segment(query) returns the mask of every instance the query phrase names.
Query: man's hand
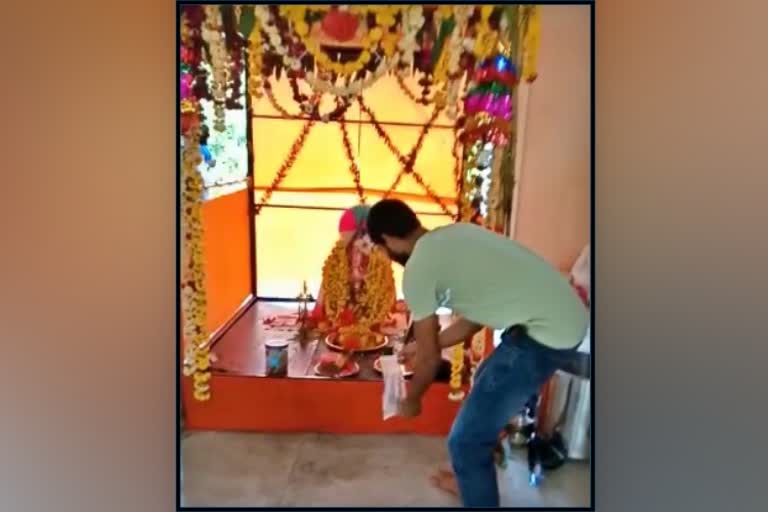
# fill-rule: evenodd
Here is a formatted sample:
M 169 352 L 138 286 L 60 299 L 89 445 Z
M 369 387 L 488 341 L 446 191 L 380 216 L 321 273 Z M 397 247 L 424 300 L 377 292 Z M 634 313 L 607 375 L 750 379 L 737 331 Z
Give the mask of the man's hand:
M 401 401 L 399 405 L 399 415 L 405 418 L 413 418 L 419 416 L 421 412 L 421 403 L 420 399 L 412 398 L 409 397 Z
M 416 343 L 409 343 L 404 345 L 402 349 L 398 355 L 398 362 L 401 364 L 406 364 L 412 361 L 416 354 Z

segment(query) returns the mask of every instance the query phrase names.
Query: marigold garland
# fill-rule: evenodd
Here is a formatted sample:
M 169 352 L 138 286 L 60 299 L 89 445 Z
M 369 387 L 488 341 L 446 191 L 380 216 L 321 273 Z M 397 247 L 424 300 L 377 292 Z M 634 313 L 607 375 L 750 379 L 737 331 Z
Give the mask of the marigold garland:
M 222 19 L 219 5 L 204 5 L 206 17 L 202 30 L 202 36 L 208 45 L 210 62 L 212 69 L 212 93 L 214 101 L 214 119 L 213 128 L 218 131 L 223 132 L 226 127 L 225 123 L 226 111 L 226 96 L 230 75 L 229 57 L 227 52 L 224 38 L 221 32 L 222 28 Z
M 336 85 L 334 76 L 323 76 L 323 73 L 310 71 L 305 74 L 305 79 L 313 91 L 332 94 L 336 96 L 349 97 L 357 95 L 372 85 L 382 76 L 402 63 L 405 68 L 409 68 L 413 59 L 413 53 L 417 50 L 416 36 L 424 21 L 421 5 L 412 5 L 402 8 L 401 20 L 402 38 L 392 32 L 387 32 L 382 35 L 381 45 L 383 49 L 382 55 L 372 54 L 369 62 L 364 69 L 370 72 L 366 77 L 362 71 L 353 74 L 356 78 L 341 86 Z M 264 5 L 255 5 L 254 10 L 258 22 L 267 36 L 269 48 L 282 62 L 286 69 L 298 72 L 305 67 L 302 62 L 302 46 L 295 41 L 283 18 L 276 15 L 277 8 L 272 9 Z M 379 24 L 389 23 L 390 16 L 386 11 L 396 7 L 383 6 L 376 16 Z M 391 59 L 385 56 L 391 53 Z M 397 45 L 397 52 L 393 49 Z
M 388 316 L 395 304 L 396 300 L 395 284 L 391 261 L 382 249 L 375 247 L 370 252 L 366 277 L 362 290 L 360 300 L 355 309 L 357 323 L 364 326 L 371 326 L 380 325 Z
M 350 298 L 350 287 L 348 281 L 349 280 L 350 268 L 346 247 L 343 241 L 339 240 L 336 244 L 324 263 L 322 273 L 322 283 L 321 294 L 323 298 L 323 303 L 327 317 L 332 323 L 336 323 L 349 302 Z
M 242 85 L 243 70 L 246 63 L 245 58 L 245 47 L 247 42 L 239 32 L 238 28 L 240 16 L 242 12 L 242 6 L 236 5 L 227 9 L 221 10 L 222 16 L 222 29 L 225 35 L 225 48 L 228 53 L 228 77 L 227 88 L 229 95 L 225 103 L 226 108 L 232 110 L 239 110 L 243 109 L 243 103 L 241 102 L 243 83 Z
M 351 304 L 350 261 L 350 246 L 340 239 L 324 262 L 322 274 L 322 295 L 326 315 L 334 327 L 338 327 L 343 313 L 350 308 L 354 314 L 354 326 L 367 330 L 382 323 L 395 305 L 395 284 L 390 260 L 380 248 L 373 248 L 370 252 L 366 276 L 360 296 L 355 304 Z
M 462 159 L 459 153 L 459 149 L 461 145 L 458 133 L 459 125 L 455 124 L 453 129 L 454 141 L 452 148 L 452 155 L 454 159 L 454 167 L 453 172 L 455 184 L 457 212 L 455 217 L 456 221 L 459 221 L 461 217 L 461 198 L 463 186 L 462 165 Z
M 343 118 L 339 121 L 339 125 L 342 135 L 342 141 L 345 151 L 345 153 L 350 164 L 350 173 L 352 174 L 359 200 L 361 204 L 365 204 L 366 200 L 361 182 L 360 170 L 355 159 L 348 133 L 346 123 Z
M 468 21 L 473 7 L 465 5 L 453 5 L 452 9 L 455 25 L 448 42 L 448 57 L 447 70 L 448 78 L 445 88 L 445 103 L 447 106 L 446 114 L 449 119 L 456 120 L 459 115 L 459 110 L 460 104 L 459 100 L 464 72 L 462 68 L 462 58 L 466 52 L 464 35 L 467 30 Z M 471 39 L 467 40 L 468 45 L 473 43 Z
M 306 122 L 297 138 L 292 145 L 286 158 L 278 170 L 271 184 L 264 192 L 258 203 L 254 208 L 254 213 L 259 214 L 264 205 L 268 202 L 274 192 L 286 176 L 288 172 L 294 165 L 299 153 L 305 144 L 306 139 L 316 120 L 311 119 Z
M 263 96 L 261 77 L 263 65 L 263 43 L 261 30 L 254 28 L 249 35 L 248 44 L 248 71 L 249 75 L 248 82 L 248 89 L 254 99 L 259 99 Z
M 198 99 L 212 100 L 211 94 L 208 88 L 208 74 L 205 68 L 199 65 L 202 61 L 203 41 L 201 35 L 202 25 L 205 18 L 205 13 L 202 5 L 185 5 L 183 9 L 182 22 L 180 29 L 180 33 L 182 45 L 182 71 L 186 65 L 193 79 L 193 94 Z
M 465 394 L 462 388 L 464 357 L 464 351 L 463 344 L 458 344 L 453 347 L 451 351 L 451 374 L 449 384 L 449 393 L 448 398 L 453 401 L 460 401 L 464 398 Z
M 186 133 L 181 165 L 182 189 L 182 280 L 181 301 L 183 322 L 183 338 L 187 346 L 185 350 L 185 375 L 193 377 L 193 394 L 195 399 L 203 401 L 210 399 L 210 355 L 207 344 L 208 340 L 206 313 L 206 295 L 202 237 L 202 212 L 203 180 L 198 167 L 201 161 L 199 146 L 199 129 L 195 128 Z
M 389 136 L 384 130 L 372 111 L 365 103 L 362 96 L 358 96 L 358 102 L 362 111 L 368 115 L 375 130 L 388 148 L 396 157 L 400 162 L 403 167 L 393 183 L 385 194 L 385 198 L 392 194 L 399 184 L 405 174 L 410 174 L 426 193 L 441 209 L 446 214 L 452 217 L 455 216 L 431 187 L 426 183 L 418 172 L 414 168 L 415 162 L 424 140 L 429 130 L 436 120 L 442 110 L 438 107 L 435 108 L 430 118 L 424 126 L 415 145 L 406 157 L 398 150 Z
M 474 386 L 474 378 L 476 371 L 483 359 L 485 354 L 486 338 L 489 336 L 490 332 L 486 327 L 473 336 L 471 341 L 470 360 L 470 384 Z
M 488 201 L 486 227 L 495 231 L 499 220 L 496 214 L 499 208 L 502 197 L 501 188 L 501 170 L 502 164 L 501 151 L 494 147 L 494 156 L 492 160 L 490 182 L 490 189 L 488 193 Z
M 422 97 L 420 97 L 415 94 L 409 89 L 402 76 L 396 73 L 395 78 L 399 87 L 407 97 L 415 103 L 425 105 L 430 104 L 435 102 L 435 97 L 426 100 Z
M 280 13 L 287 18 L 299 40 L 313 57 L 318 66 L 341 76 L 352 76 L 362 70 L 370 62 L 372 55 L 381 44 L 384 34 L 390 30 L 395 21 L 394 15 L 402 8 L 398 6 L 386 6 L 387 12 L 392 14 L 375 17 L 379 26 L 370 27 L 361 40 L 362 48 L 358 56 L 354 61 L 345 63 L 332 61 L 327 53 L 323 51 L 317 41 L 309 37 L 310 27 L 306 20 L 307 13 L 312 6 L 304 5 L 281 5 L 279 9 Z M 384 50 L 387 57 L 391 58 L 394 51 L 392 46 Z M 351 14 L 364 14 L 357 9 L 353 10 L 349 9 Z
M 496 6 L 492 5 L 483 5 L 479 7 L 480 13 L 480 19 L 475 25 L 475 40 L 473 50 L 474 55 L 478 61 L 486 59 L 496 50 L 498 41 L 498 32 L 492 29 L 488 21 Z
M 533 82 L 537 77 L 537 60 L 541 31 L 541 26 L 540 9 L 533 4 L 528 6 L 521 6 L 524 23 L 523 53 L 522 77 L 529 83 Z

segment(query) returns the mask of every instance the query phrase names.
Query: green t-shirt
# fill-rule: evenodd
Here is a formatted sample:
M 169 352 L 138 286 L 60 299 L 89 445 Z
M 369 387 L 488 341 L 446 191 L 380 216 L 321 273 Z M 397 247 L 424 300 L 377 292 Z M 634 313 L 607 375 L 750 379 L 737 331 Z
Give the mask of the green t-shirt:
M 425 234 L 418 240 L 405 268 L 403 280 L 404 295 L 415 320 L 421 320 L 435 313 L 438 308 L 445 307 L 472 322 L 496 329 L 503 329 L 515 325 L 524 325 L 532 338 L 544 345 L 555 349 L 573 348 L 582 341 L 586 333 L 589 320 L 588 311 L 565 277 L 547 262 L 516 242 L 474 224 L 458 223 L 436 229 Z

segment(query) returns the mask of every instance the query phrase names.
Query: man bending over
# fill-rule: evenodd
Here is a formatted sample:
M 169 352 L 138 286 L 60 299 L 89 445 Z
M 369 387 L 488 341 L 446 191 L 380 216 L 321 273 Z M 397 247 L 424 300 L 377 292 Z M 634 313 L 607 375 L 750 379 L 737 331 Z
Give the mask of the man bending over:
M 509 420 L 556 370 L 567 365 L 576 357 L 576 348 L 583 340 L 588 324 L 588 312 L 564 276 L 546 262 L 514 241 L 472 224 L 457 223 L 429 231 L 422 226 L 414 212 L 401 200 L 382 200 L 371 208 L 367 221 L 369 234 L 374 243 L 385 248 L 392 260 L 404 266 L 403 293 L 413 316 L 416 345 L 416 363 L 406 399 L 400 404 L 400 415 L 412 418 L 420 414 L 422 397 L 433 381 L 441 360 L 441 349 L 460 343 L 486 326 L 503 331 L 501 343 L 477 370 L 473 388 L 464 401 L 448 436 L 448 448 L 464 507 L 499 507 L 499 496 L 493 454 L 498 435 Z M 440 333 L 436 310 L 442 307 L 448 308 L 462 318 Z

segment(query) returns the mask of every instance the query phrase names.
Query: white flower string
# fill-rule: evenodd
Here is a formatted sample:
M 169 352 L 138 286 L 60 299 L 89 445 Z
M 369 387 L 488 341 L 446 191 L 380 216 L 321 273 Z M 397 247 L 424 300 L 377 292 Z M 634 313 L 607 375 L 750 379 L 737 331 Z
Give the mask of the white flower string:
M 213 128 L 222 133 L 226 127 L 225 119 L 226 115 L 226 94 L 230 71 L 229 59 L 223 35 L 221 31 L 222 25 L 221 11 L 218 5 L 206 5 L 205 10 L 206 18 L 201 31 L 202 37 L 208 45 L 212 70 L 212 84 L 211 91 L 214 101 L 214 119 Z

